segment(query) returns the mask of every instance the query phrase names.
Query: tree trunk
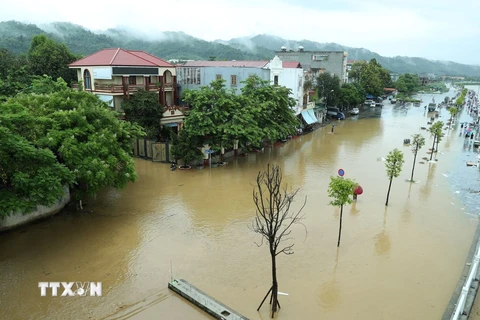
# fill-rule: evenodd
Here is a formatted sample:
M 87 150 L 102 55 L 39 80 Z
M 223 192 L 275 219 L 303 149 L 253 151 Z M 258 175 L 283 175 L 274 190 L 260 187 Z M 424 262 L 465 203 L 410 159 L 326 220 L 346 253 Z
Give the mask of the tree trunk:
M 343 205 L 341 205 L 340 220 L 339 229 L 339 233 L 338 238 L 337 247 L 339 247 L 341 238 L 342 223 L 343 213 Z
M 434 135 L 434 138 L 431 152 L 430 161 L 432 160 L 433 155 L 435 147 L 436 137 L 436 135 Z
M 414 158 L 413 165 L 411 175 L 411 182 L 413 182 L 414 170 L 416 162 L 417 152 L 418 154 L 418 149 L 417 147 L 414 154 Z
M 278 285 L 276 273 L 276 257 L 275 252 L 271 250 L 272 270 L 272 289 L 270 302 L 271 304 L 271 318 L 274 318 L 274 316 L 277 311 L 278 301 Z
M 385 206 L 388 206 L 389 196 L 391 188 L 393 177 L 390 177 L 389 187 L 388 189 L 386 201 Z

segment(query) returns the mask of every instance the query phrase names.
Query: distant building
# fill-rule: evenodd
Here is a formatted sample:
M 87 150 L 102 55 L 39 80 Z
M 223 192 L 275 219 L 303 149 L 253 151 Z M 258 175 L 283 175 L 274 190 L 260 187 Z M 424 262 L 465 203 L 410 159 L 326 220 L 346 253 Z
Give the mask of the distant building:
M 399 78 L 401 76 L 397 73 L 390 73 L 390 77 L 392 82 L 396 82 Z
M 423 73 L 418 75 L 420 85 L 423 86 L 429 85 L 431 83 L 436 81 L 437 79 L 436 75 L 432 73 Z
M 178 98 L 178 92 L 176 88 L 176 70 L 175 66 L 159 58 L 142 51 L 115 48 L 102 50 L 70 64 L 69 68 L 76 69 L 78 81 L 82 81 L 83 90 L 96 95 L 114 110 L 122 112 L 121 103 L 141 89 L 157 93 L 160 104 L 164 105 L 166 109 L 164 116 L 161 120 L 161 124 L 173 127 L 180 127 L 184 117 L 176 111 L 172 114 L 172 110 L 178 109 L 175 105 Z M 72 86 L 78 88 L 78 84 Z M 169 118 L 175 114 L 175 118 Z
M 352 68 L 353 64 L 358 60 L 347 60 L 346 70 L 347 76 L 346 74 L 347 79 L 347 83 L 353 83 L 354 81 L 354 79 L 350 77 L 350 72 Z
M 276 51 L 276 55 L 283 61 L 298 61 L 306 72 L 310 74 L 310 78 L 314 80 L 318 75 L 327 72 L 332 75 L 337 75 L 342 83 L 346 83 L 348 79 L 347 70 L 347 52 L 343 51 L 305 51 L 303 47 L 299 46 L 298 51 L 290 50 L 283 46 L 280 51 Z
M 284 86 L 292 90 L 291 96 L 297 101 L 297 113 L 299 113 L 303 105 L 303 91 L 304 75 L 301 63 L 292 61 L 288 62 L 282 61 L 276 56 L 270 61 L 188 61 L 184 64 L 177 67 L 177 86 L 181 92 L 186 89 L 195 90 L 208 85 L 214 80 L 223 79 L 226 81 L 226 88 L 236 89 L 237 94 L 241 94 L 241 89 L 245 86 L 242 82 L 251 76 L 256 75 L 260 78 L 273 84 Z
M 176 71 L 175 66 L 161 59 L 142 51 L 128 50 L 118 48 L 114 49 L 105 49 L 88 56 L 70 64 L 69 67 L 77 70 L 77 77 L 79 81 L 82 81 L 84 90 L 98 95 L 100 99 L 109 103 L 111 107 L 118 111 L 121 111 L 121 102 L 125 98 L 141 89 L 158 93 L 160 103 L 168 106 L 174 104 L 176 93 L 175 79 Z

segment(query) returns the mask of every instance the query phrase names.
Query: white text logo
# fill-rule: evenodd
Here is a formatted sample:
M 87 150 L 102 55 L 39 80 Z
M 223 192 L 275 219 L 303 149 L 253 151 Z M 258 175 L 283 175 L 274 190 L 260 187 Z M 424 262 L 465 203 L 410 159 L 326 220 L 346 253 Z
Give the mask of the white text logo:
M 39 282 L 38 287 L 40 288 L 40 292 L 41 296 L 46 296 L 49 288 L 51 289 L 51 296 L 58 296 L 60 292 L 62 297 L 69 296 L 102 296 L 102 282 Z

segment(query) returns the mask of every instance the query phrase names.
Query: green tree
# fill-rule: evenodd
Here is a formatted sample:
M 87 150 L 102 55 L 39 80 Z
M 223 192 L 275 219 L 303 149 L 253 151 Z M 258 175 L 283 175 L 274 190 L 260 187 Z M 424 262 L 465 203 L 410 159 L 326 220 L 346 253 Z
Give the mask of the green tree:
M 74 182 L 74 174 L 63 165 L 57 162 L 55 155 L 48 149 L 36 147 L 24 137 L 10 130 L 4 126 L 0 125 L 0 200 L 0 217 L 16 213 L 29 213 L 35 209 L 37 205 L 50 206 L 63 196 L 63 186 Z M 29 124 L 35 121 L 29 113 L 23 112 L 17 114 L 4 112 L 0 113 L 0 123 L 8 123 L 12 118 L 16 118 L 16 124 Z
M 50 76 L 55 79 L 60 78 L 64 79 L 69 84 L 77 80 L 76 71 L 71 69 L 67 66 L 78 58 L 70 52 L 64 44 L 58 43 L 44 35 L 38 35 L 33 38 L 28 53 L 28 58 L 30 71 L 33 75 L 42 76 L 45 74 Z
M 55 82 L 50 76 L 45 75 L 43 76 L 34 76 L 32 81 L 31 90 L 29 90 L 33 93 L 40 94 L 48 94 L 61 91 L 69 89 L 67 84 L 62 78 L 58 78 Z
M 12 133 L 20 135 L 29 141 L 38 148 L 49 148 L 55 155 L 58 162 L 70 170 L 74 175 L 74 183 L 77 196 L 81 197 L 84 193 L 95 194 L 104 187 L 123 188 L 128 182 L 136 180 L 135 166 L 132 156 L 132 141 L 143 134 L 140 127 L 118 119 L 118 115 L 111 111 L 108 106 L 94 95 L 84 92 L 79 92 L 69 89 L 49 94 L 41 95 L 18 95 L 2 105 L 2 109 L 7 113 L 19 114 L 19 112 L 28 112 L 36 120 L 29 126 L 20 126 L 20 117 L 10 117 L 9 121 L 4 124 Z
M 350 76 L 363 87 L 366 93 L 370 94 L 374 96 L 381 96 L 383 93 L 383 89 L 391 84 L 390 75 L 389 71 L 385 69 L 378 63 L 376 59 L 371 59 L 368 63 L 365 61 L 358 61 L 353 64 L 350 72 Z
M 395 88 L 400 92 L 405 94 L 406 95 L 410 95 L 415 92 L 418 91 L 419 87 L 419 80 L 417 75 L 411 74 L 406 73 L 399 76 L 399 77 L 395 84 Z
M 349 107 L 361 104 L 365 99 L 365 94 L 364 94 L 358 90 L 357 86 L 356 86 L 352 84 L 345 84 L 341 87 L 340 91 L 340 95 L 339 100 L 341 104 L 345 106 L 345 105 Z
M 396 148 L 388 154 L 385 162 L 387 175 L 389 179 L 389 185 L 385 205 L 388 206 L 389 197 L 391 189 L 393 178 L 397 178 L 400 175 L 404 161 L 404 157 L 403 152 L 402 152 Z
M 159 102 L 157 93 L 143 90 L 139 90 L 139 91 L 122 102 L 122 108 L 125 113 L 126 120 L 136 123 L 142 127 L 146 133 L 146 138 L 151 139 L 159 139 L 161 132 L 161 127 L 160 122 L 164 112 L 164 107 Z
M 0 50 L 0 101 L 4 101 L 8 97 L 13 96 L 20 92 L 26 92 L 30 86 L 32 79 L 32 77 L 28 70 L 28 64 L 25 56 L 15 56 L 6 50 Z
M 347 204 L 351 204 L 353 201 L 353 193 L 355 188 L 357 184 L 354 180 L 346 178 L 340 177 L 330 177 L 330 181 L 328 191 L 328 196 L 335 200 L 330 201 L 330 205 L 336 206 L 340 207 L 340 213 L 339 230 L 337 246 L 338 248 L 340 245 L 342 227 L 343 211 L 343 206 Z
M 363 78 L 363 74 L 364 74 L 367 68 L 369 62 L 362 60 L 359 61 L 355 61 L 352 65 L 351 69 L 349 72 L 349 77 L 353 79 L 356 83 L 360 83 L 361 82 Z
M 458 111 L 459 110 L 455 107 L 452 107 L 448 109 L 448 113 L 449 112 L 451 117 L 450 118 L 450 122 L 452 122 L 453 118 L 457 115 Z
M 425 138 L 419 134 L 414 134 L 412 137 L 412 151 L 414 155 L 414 159 L 412 169 L 410 182 L 414 182 L 413 178 L 414 174 L 415 165 L 416 163 L 416 159 L 418 152 L 425 144 Z
M 257 76 L 248 77 L 244 82 L 245 86 L 242 89 L 242 102 L 249 106 L 251 116 L 256 120 L 257 128 L 248 129 L 253 131 L 248 135 L 251 142 L 257 133 L 258 127 L 261 133 L 259 135 L 260 141 L 267 140 L 272 142 L 290 135 L 294 134 L 299 123 L 292 108 L 296 105 L 296 100 L 290 97 L 291 90 L 283 86 L 271 86 L 268 81 L 263 80 Z
M 237 97 L 234 92 L 225 88 L 225 80 L 220 79 L 213 82 L 208 86 L 204 86 L 197 90 L 185 90 L 183 99 L 191 106 L 191 110 L 186 118 L 184 122 L 184 129 L 190 139 L 193 139 L 199 143 L 198 147 L 207 144 L 211 146 L 213 150 L 218 151 L 223 147 L 233 144 L 233 141 L 229 141 L 229 135 L 226 129 L 230 126 L 231 122 L 230 114 L 239 106 Z
M 332 76 L 330 73 L 326 72 L 321 74 L 317 77 L 316 86 L 317 84 L 316 90 L 317 89 L 318 96 L 322 98 L 326 106 L 336 105 L 340 101 L 338 101 L 341 94 L 340 87 L 340 80 L 337 75 Z
M 203 155 L 199 148 L 198 149 L 199 142 L 195 141 L 200 137 L 192 137 L 188 136 L 188 131 L 184 130 L 181 130 L 178 135 L 172 133 L 172 144 L 171 153 L 175 160 L 183 159 L 184 165 L 187 165 L 202 158 Z
M 270 293 L 271 315 L 272 319 L 280 306 L 278 299 L 278 291 L 277 268 L 276 257 L 280 254 L 290 255 L 294 253 L 292 249 L 294 244 L 285 244 L 286 241 L 293 240 L 290 236 L 292 227 L 297 224 L 301 224 L 305 216 L 302 212 L 308 198 L 306 198 L 301 208 L 296 212 L 291 210 L 291 205 L 299 190 L 289 191 L 286 186 L 282 186 L 283 175 L 279 166 L 268 164 L 267 169 L 258 173 L 255 183 L 255 188 L 253 192 L 253 200 L 256 210 L 256 215 L 252 227 L 253 231 L 261 235 L 263 242 L 257 246 L 262 246 L 264 239 L 268 244 L 271 261 L 272 279 L 272 285 L 257 310 L 259 310 Z
M 443 136 L 442 127 L 443 129 L 443 123 L 442 121 L 438 121 L 431 125 L 432 126 L 428 129 L 431 134 L 432 134 L 434 139 L 433 140 L 432 148 L 430 157 L 430 161 L 432 160 L 433 156 L 434 153 L 438 151 L 435 148 L 436 143 L 438 149 L 438 143 L 441 139 Z

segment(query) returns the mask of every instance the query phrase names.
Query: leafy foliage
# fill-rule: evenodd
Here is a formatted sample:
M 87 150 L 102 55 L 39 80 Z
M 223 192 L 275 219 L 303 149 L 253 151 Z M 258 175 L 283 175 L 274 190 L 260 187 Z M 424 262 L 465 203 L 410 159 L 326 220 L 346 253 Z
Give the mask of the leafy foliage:
M 172 146 L 171 151 L 172 155 L 176 160 L 183 159 L 185 165 L 201 159 L 203 155 L 198 146 L 200 143 L 197 141 L 199 137 L 198 136 L 190 137 L 189 135 L 189 131 L 185 130 L 181 130 L 178 135 L 172 133 Z
M 413 178 L 416 161 L 416 159 L 418 152 L 425 144 L 425 139 L 422 135 L 418 134 L 414 134 L 413 136 L 412 134 L 412 151 L 414 155 L 414 159 L 413 163 L 411 176 L 410 181 L 414 182 L 413 181 Z
M 449 112 L 451 116 L 450 120 L 451 120 L 457 115 L 458 111 L 459 110 L 455 107 L 452 107 L 448 109 L 448 113 Z
M 419 90 L 419 79 L 417 75 L 406 73 L 408 74 L 401 74 L 395 84 L 395 88 L 400 92 L 408 95 Z
M 346 178 L 340 177 L 330 177 L 329 187 L 327 192 L 329 197 L 334 199 L 328 203 L 331 205 L 340 207 L 346 204 L 351 204 L 353 201 L 352 197 L 354 189 L 356 188 L 357 184 L 354 180 Z
M 185 90 L 184 99 L 192 108 L 184 122 L 184 129 L 187 133 L 186 136 L 198 143 L 197 148 L 207 143 L 216 151 L 223 147 L 233 146 L 233 140 L 238 140 L 245 144 L 257 145 L 264 140 L 274 141 L 294 133 L 298 122 L 291 108 L 296 105 L 295 100 L 289 97 L 290 90 L 284 87 L 269 85 L 267 81 L 263 81 L 257 76 L 252 76 L 243 82 L 244 86 L 241 93 L 237 95 L 235 91 L 227 90 L 222 79 L 214 81 L 208 86 L 204 86 L 197 90 Z
M 0 125 L 0 216 L 9 215 L 15 212 L 25 213 L 30 212 L 35 209 L 37 205 L 49 206 L 56 202 L 63 194 L 63 185 L 70 184 L 74 181 L 74 174 L 63 165 L 57 162 L 55 155 L 49 149 L 36 147 L 24 137 L 18 134 L 14 133 L 6 127 Z M 6 114 L 2 112 L 0 115 L 0 123 L 8 122 L 10 117 L 16 116 L 11 114 Z M 18 121 L 27 123 L 35 120 L 33 119 L 25 119 L 33 116 L 25 113 L 23 121 Z
M 164 108 L 158 101 L 158 94 L 154 92 L 150 92 L 143 90 L 139 90 L 136 94 L 131 96 L 122 102 L 122 107 L 127 120 L 136 123 L 142 127 L 143 127 L 146 133 L 146 137 L 150 139 L 157 139 L 161 134 L 160 120 L 163 116 Z
M 353 106 L 361 104 L 365 99 L 365 91 L 357 84 L 345 84 L 340 88 L 340 92 L 339 103 L 345 106 Z
M 395 148 L 393 151 L 389 152 L 389 154 L 387 155 L 385 163 L 387 175 L 390 180 L 394 178 L 396 178 L 400 175 L 404 161 L 404 157 L 403 152 Z
M 42 76 L 34 76 L 32 81 L 31 92 L 38 94 L 48 94 L 61 91 L 69 89 L 68 88 L 67 84 L 62 78 L 58 78 L 56 81 L 51 78 L 53 77 L 46 75 Z
M 389 154 L 387 155 L 385 163 L 387 175 L 389 179 L 389 185 L 387 193 L 386 201 L 385 205 L 388 206 L 389 197 L 393 178 L 397 178 L 400 175 L 404 161 L 404 157 L 403 152 L 395 148 L 393 151 L 389 152 Z
M 64 44 L 58 43 L 44 35 L 38 35 L 33 38 L 28 53 L 29 69 L 32 74 L 40 76 L 46 74 L 55 79 L 62 77 L 68 84 L 77 80 L 76 71 L 72 69 L 69 69 L 68 64 L 74 62 L 78 58 L 70 52 Z
M 128 122 L 118 120 L 117 115 L 109 110 L 108 106 L 95 96 L 85 92 L 74 91 L 69 88 L 47 94 L 23 94 L 9 99 L 1 105 L 0 122 L 2 130 L 1 165 L 3 193 L 8 192 L 9 202 L 10 210 L 28 211 L 32 209 L 33 204 L 47 204 L 58 197 L 62 184 L 67 182 L 76 185 L 77 196 L 81 197 L 85 193 L 94 194 L 104 187 L 122 188 L 130 181 L 135 181 L 136 177 L 133 160 L 131 156 L 131 144 L 134 138 L 142 135 L 141 128 Z M 62 79 L 55 85 L 60 88 L 65 85 Z M 41 184 L 37 179 L 41 179 L 47 184 Z M 38 195 L 41 189 L 44 195 Z
M 372 59 L 368 62 L 364 61 L 358 61 L 353 63 L 352 68 L 350 72 L 350 76 L 356 80 L 362 86 L 366 93 L 375 96 L 381 96 L 383 93 L 383 89 L 391 85 L 390 73 L 378 63 L 376 59 Z
M 336 105 L 340 99 L 341 90 L 340 89 L 340 78 L 336 75 L 333 76 L 329 73 L 326 72 L 319 75 L 316 82 L 317 86 L 317 93 L 319 97 L 323 99 L 324 103 L 328 106 Z
M 262 131 L 261 141 L 265 140 L 274 141 L 295 133 L 296 127 L 299 123 L 292 109 L 296 104 L 296 100 L 290 97 L 291 90 L 283 86 L 271 86 L 268 82 L 261 79 L 257 76 L 252 76 L 244 81 L 245 85 L 242 89 L 242 95 L 248 99 L 243 102 L 250 103 L 250 109 L 254 118 L 257 122 L 257 125 Z
M 342 229 L 343 211 L 343 206 L 348 203 L 349 204 L 353 202 L 353 196 L 354 190 L 358 185 L 354 180 L 346 178 L 340 177 L 330 177 L 330 181 L 328 191 L 328 195 L 334 199 L 328 204 L 340 207 L 339 231 L 338 238 L 337 246 L 340 246 L 341 234 Z

